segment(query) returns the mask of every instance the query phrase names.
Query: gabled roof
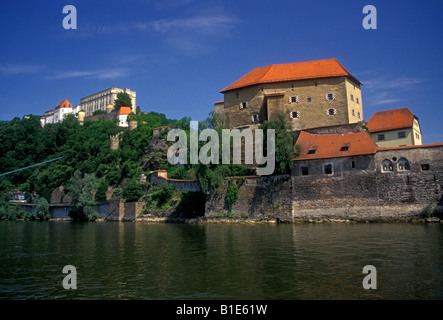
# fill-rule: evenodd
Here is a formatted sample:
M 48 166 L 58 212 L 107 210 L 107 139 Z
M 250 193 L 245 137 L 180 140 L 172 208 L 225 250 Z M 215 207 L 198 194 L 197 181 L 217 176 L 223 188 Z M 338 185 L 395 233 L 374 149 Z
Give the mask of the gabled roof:
M 128 115 L 133 112 L 132 111 L 131 107 L 126 106 L 122 106 L 122 108 L 121 106 L 118 112 L 118 115 Z
M 377 145 L 366 132 L 360 132 L 340 134 L 332 134 L 324 135 L 312 134 L 302 131 L 300 134 L 296 144 L 300 145 L 301 149 L 300 155 L 294 161 L 317 159 L 332 158 L 352 156 L 375 154 L 378 149 Z
M 320 60 L 294 63 L 284 64 L 277 64 L 256 68 L 229 86 L 220 91 L 222 93 L 232 90 L 253 85 L 259 84 L 279 82 L 298 80 L 346 76 L 350 77 L 355 81 L 360 84 L 360 81 L 353 76 L 335 59 L 326 59 L 324 60 Z
M 393 130 L 413 127 L 413 121 L 415 118 L 419 119 L 407 108 L 400 108 L 396 109 L 376 112 L 367 122 L 366 125 L 371 133 L 373 132 L 377 132 Z
M 60 102 L 59 103 L 55 109 L 64 108 L 72 108 L 72 106 L 70 102 L 66 99 Z

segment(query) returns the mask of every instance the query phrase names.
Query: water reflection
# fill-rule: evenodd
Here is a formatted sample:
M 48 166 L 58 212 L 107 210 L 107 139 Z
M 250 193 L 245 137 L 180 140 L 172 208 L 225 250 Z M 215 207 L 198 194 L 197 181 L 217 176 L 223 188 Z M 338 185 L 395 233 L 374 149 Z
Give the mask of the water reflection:
M 119 222 L 74 223 L 68 222 L 23 222 L 1 221 L 0 229 L 0 298 L 9 299 L 274 299 L 443 299 L 443 227 L 439 225 L 387 224 L 219 224 L 195 225 Z M 62 269 L 67 263 L 77 267 L 77 290 L 64 290 Z M 362 286 L 364 265 L 374 265 L 377 269 L 377 290 L 365 290 Z

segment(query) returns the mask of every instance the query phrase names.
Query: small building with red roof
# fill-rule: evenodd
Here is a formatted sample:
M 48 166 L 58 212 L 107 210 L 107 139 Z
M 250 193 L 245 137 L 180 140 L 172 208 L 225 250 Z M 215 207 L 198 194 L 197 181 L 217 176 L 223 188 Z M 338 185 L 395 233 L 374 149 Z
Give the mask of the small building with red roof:
M 377 151 L 378 147 L 366 132 L 358 132 L 339 134 L 313 134 L 302 131 L 299 136 L 296 143 L 297 149 L 297 154 L 294 160 L 294 175 L 306 175 L 317 174 L 334 175 L 334 172 L 338 172 L 374 169 L 372 160 L 373 156 Z
M 373 139 L 379 147 L 388 147 L 405 146 L 422 145 L 422 135 L 418 117 L 413 114 L 407 107 L 395 109 L 375 112 L 373 116 L 367 121 L 366 125 L 371 134 Z
M 127 106 L 121 106 L 117 114 L 118 122 L 118 126 L 121 127 L 129 127 L 128 117 L 132 112 L 132 108 Z
M 228 128 L 253 128 L 267 120 L 276 119 L 279 113 L 284 114 L 288 125 L 294 130 L 304 130 L 312 128 L 349 124 L 363 121 L 363 111 L 360 81 L 354 76 L 335 59 L 325 59 L 313 61 L 270 65 L 254 69 L 220 91 L 224 96 L 223 104 L 219 103 L 214 104 L 214 109 L 224 115 L 225 123 Z

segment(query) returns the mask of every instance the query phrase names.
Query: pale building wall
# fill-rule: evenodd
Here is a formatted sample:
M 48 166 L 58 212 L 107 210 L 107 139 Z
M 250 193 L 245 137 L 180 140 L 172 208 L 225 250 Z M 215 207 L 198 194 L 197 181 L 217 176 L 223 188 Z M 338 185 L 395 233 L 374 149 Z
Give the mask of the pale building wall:
M 106 107 L 111 104 L 112 106 L 117 98 L 117 94 L 120 92 L 125 92 L 129 94 L 131 98 L 132 106 L 132 112 L 135 113 L 136 111 L 136 92 L 129 89 L 111 88 L 104 90 L 86 97 L 82 98 L 80 104 L 80 109 L 85 111 L 86 115 L 88 116 L 92 115 L 94 111 L 99 110 L 106 111 Z
M 376 132 L 371 134 L 372 139 L 376 143 L 378 147 L 386 147 L 407 146 L 414 145 L 413 134 L 412 128 L 404 128 L 404 129 Z M 405 137 L 403 138 L 399 138 L 399 133 L 404 131 Z M 385 139 L 380 139 L 381 134 Z
M 348 107 L 349 123 L 356 123 L 364 120 L 363 113 L 363 109 L 361 89 L 360 85 L 351 80 L 347 77 L 346 82 L 346 91 L 347 95 Z

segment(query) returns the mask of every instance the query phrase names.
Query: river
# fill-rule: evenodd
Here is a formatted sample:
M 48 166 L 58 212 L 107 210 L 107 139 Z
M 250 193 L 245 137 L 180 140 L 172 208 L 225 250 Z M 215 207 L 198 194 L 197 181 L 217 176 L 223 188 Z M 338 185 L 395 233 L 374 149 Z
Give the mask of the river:
M 299 224 L 245 224 L 190 224 L 127 222 L 107 222 L 75 223 L 67 221 L 33 222 L 25 221 L 0 221 L 0 299 L 178 299 L 250 299 L 264 300 L 325 299 L 443 299 L 443 224 L 384 223 L 364 224 L 337 223 Z M 76 268 L 76 289 L 63 289 L 63 279 L 74 274 L 61 272 L 66 264 Z M 368 275 L 376 277 L 376 289 L 364 289 L 363 279 Z M 374 266 L 376 272 L 362 273 L 366 265 Z

